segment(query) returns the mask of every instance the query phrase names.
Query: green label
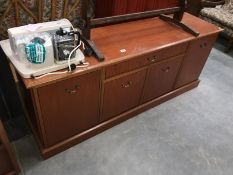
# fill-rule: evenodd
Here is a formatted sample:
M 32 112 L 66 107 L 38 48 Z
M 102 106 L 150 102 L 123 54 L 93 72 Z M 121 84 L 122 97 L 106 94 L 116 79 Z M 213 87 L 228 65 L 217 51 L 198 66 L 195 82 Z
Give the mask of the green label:
M 27 44 L 25 48 L 26 53 L 27 57 L 27 58 L 31 63 L 38 64 L 44 63 L 45 59 L 46 50 L 43 44 L 35 43 L 30 43 L 32 44 Z

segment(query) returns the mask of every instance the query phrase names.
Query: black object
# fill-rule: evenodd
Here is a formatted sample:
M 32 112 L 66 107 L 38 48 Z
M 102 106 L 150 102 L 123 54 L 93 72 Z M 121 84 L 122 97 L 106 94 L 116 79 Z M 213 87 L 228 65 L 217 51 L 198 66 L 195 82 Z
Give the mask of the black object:
M 60 36 L 56 35 L 55 37 L 54 35 L 54 44 L 55 58 L 57 61 L 61 61 L 68 60 L 70 54 L 75 47 L 74 44 L 74 40 L 72 36 L 64 35 L 65 36 Z M 76 52 L 74 51 L 71 56 L 70 58 L 74 58 L 76 54 Z
M 31 42 L 34 43 L 44 44 L 45 42 L 45 40 L 39 37 L 36 37 L 32 39 Z
M 61 28 L 53 35 L 53 40 L 54 52 L 55 58 L 57 61 L 61 61 L 68 60 L 69 57 L 72 51 L 72 54 L 70 58 L 74 58 L 76 54 L 76 51 L 73 51 L 74 47 L 75 48 L 75 42 L 77 42 L 76 44 L 79 44 L 80 42 L 80 33 L 75 31 L 71 31 L 69 32 Z M 76 40 L 77 38 L 77 41 Z
M 6 130 L 10 138 L 10 140 L 16 140 L 21 138 L 26 135 L 27 135 L 31 132 L 25 117 L 24 118 L 24 114 L 16 88 L 16 87 L 12 73 L 10 69 L 8 61 L 6 56 L 0 45 L 0 92 L 0 118 L 3 122 L 5 124 Z
M 62 36 L 67 35 L 67 32 L 61 28 L 57 31 L 56 30 L 56 35 Z
M 84 51 L 84 55 L 87 56 L 91 56 L 93 53 L 92 49 L 88 47 L 86 47 Z
M 74 35 L 77 35 L 78 41 L 77 39 L 77 44 L 80 43 L 80 35 L 81 35 L 79 31 L 71 31 L 69 32 L 61 28 L 57 31 L 56 30 L 56 35 L 63 36 L 68 35 L 69 36 L 73 36 L 74 38 Z
M 87 56 L 89 54 L 93 55 L 97 60 L 101 62 L 105 60 L 103 59 L 105 59 L 103 54 L 101 52 L 95 45 L 91 40 L 87 40 L 84 36 L 80 35 L 81 40 L 82 40 L 88 49 L 86 51 Z M 84 53 L 85 55 L 85 52 Z
M 8 60 L 4 52 L 0 46 L 0 86 L 2 94 L 2 96 L 5 100 L 4 104 L 3 102 L 1 108 L 4 108 L 3 112 L 6 113 L 5 118 L 2 120 L 6 121 L 17 117 L 22 115 L 23 113 L 22 107 L 20 102 L 13 76 L 9 66 Z M 3 107 L 6 106 L 8 107 Z
M 74 71 L 76 69 L 76 65 L 75 64 L 71 64 L 70 66 L 70 70 L 68 71 Z
M 6 101 L 4 94 L 3 94 L 0 86 L 0 120 L 6 121 L 6 120 L 10 118 L 11 114 L 10 112 L 7 104 Z
M 104 61 L 104 57 L 102 53 L 98 50 L 94 43 L 90 40 L 88 40 L 83 36 L 81 35 L 79 31 L 72 31 L 68 32 L 60 28 L 57 32 L 56 30 L 56 34 L 54 37 L 54 49 L 56 53 L 55 55 L 56 59 L 58 58 L 64 60 L 68 59 L 69 55 L 69 53 L 73 50 L 70 46 L 72 41 L 72 39 L 68 37 L 70 37 L 74 38 L 76 34 L 78 38 L 77 43 L 78 44 L 79 44 L 81 40 L 86 46 L 86 48 L 84 51 L 85 56 L 89 56 L 93 55 L 99 62 Z M 67 50 L 67 54 L 64 53 L 66 52 L 63 52 Z M 70 57 L 72 58 L 75 56 L 73 55 Z

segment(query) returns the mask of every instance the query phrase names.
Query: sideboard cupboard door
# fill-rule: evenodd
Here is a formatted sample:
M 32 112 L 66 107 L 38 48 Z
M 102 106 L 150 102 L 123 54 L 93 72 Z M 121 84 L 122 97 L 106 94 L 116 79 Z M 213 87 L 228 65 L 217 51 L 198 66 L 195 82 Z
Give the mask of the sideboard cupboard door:
M 144 103 L 162 95 L 172 90 L 180 65 L 182 61 L 183 56 L 178 56 L 168 60 L 152 65 L 149 69 L 149 70 L 146 83 L 145 86 L 142 101 L 142 103 Z
M 111 118 L 128 110 L 138 105 L 139 103 L 142 92 L 144 82 L 146 75 L 146 68 L 135 73 L 132 73 L 110 81 L 107 81 L 104 86 L 103 108 L 103 115 L 101 119 L 103 121 Z
M 212 35 L 199 38 L 198 39 L 191 42 L 186 54 L 185 55 L 184 60 L 175 85 L 175 88 L 178 88 L 182 86 L 192 82 L 198 79 L 200 75 L 208 57 L 212 48 L 217 37 L 217 34 L 213 35 Z
M 70 79 L 42 87 L 38 89 L 38 94 L 41 107 L 41 111 L 43 120 L 43 123 L 46 135 L 47 147 L 69 138 L 98 124 L 99 120 L 99 104 L 100 82 L 100 71 L 96 71 L 91 73 L 86 74 Z

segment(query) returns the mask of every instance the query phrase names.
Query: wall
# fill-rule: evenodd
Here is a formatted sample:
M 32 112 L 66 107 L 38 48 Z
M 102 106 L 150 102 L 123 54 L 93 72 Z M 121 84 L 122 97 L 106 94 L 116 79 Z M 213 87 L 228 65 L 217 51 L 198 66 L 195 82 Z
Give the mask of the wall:
M 102 17 L 118 15 L 130 13 L 145 11 L 153 10 L 158 9 L 167 8 L 175 6 L 178 4 L 178 0 L 96 0 L 96 15 L 95 15 L 97 18 Z

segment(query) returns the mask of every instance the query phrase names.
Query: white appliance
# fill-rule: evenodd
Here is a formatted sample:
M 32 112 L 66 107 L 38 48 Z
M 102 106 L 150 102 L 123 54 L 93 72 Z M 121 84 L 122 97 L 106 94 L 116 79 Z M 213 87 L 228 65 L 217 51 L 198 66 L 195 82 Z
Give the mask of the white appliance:
M 56 32 L 60 28 L 70 28 L 72 25 L 69 20 L 65 19 L 60 19 L 62 20 L 48 22 L 33 24 L 29 24 L 24 26 L 16 27 L 8 29 L 8 34 L 10 42 L 10 43 L 13 53 L 17 53 L 17 44 L 21 44 L 16 41 L 21 39 L 29 34 L 40 33 L 46 32 L 48 33 L 52 33 Z
M 55 35 L 57 30 L 64 29 L 68 31 L 73 27 L 69 20 L 65 19 L 61 19 L 63 20 L 41 23 L 35 24 L 31 24 L 24 26 L 17 27 L 8 29 L 9 40 L 1 41 L 0 43 L 2 47 L 6 54 L 21 76 L 25 78 L 29 78 L 42 75 L 48 73 L 63 69 L 68 67 L 68 60 L 61 63 L 57 64 L 54 57 L 54 52 L 58 49 L 54 49 L 53 35 Z M 31 55 L 26 51 L 26 47 L 31 44 L 33 40 L 38 39 L 44 42 L 40 45 L 42 45 L 44 49 L 44 61 L 39 63 L 35 63 L 28 59 Z M 80 49 L 77 49 L 74 56 L 70 58 L 70 64 L 74 64 L 76 65 L 80 63 L 80 62 L 85 63 L 85 58 L 83 54 Z M 35 49 L 37 51 L 34 55 L 38 56 L 39 52 Z

